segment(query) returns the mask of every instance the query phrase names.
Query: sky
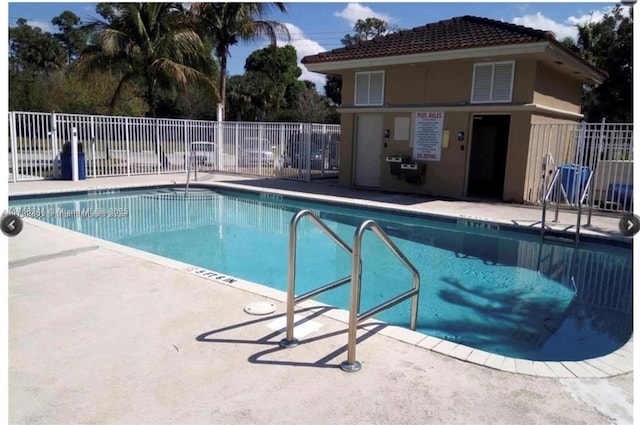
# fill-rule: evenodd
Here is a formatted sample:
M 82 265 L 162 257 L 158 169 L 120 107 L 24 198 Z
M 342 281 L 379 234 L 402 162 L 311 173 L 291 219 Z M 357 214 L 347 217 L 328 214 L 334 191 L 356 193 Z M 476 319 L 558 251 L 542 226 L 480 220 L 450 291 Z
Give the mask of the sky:
M 305 56 L 341 47 L 340 39 L 353 31 L 353 26 L 357 20 L 372 17 L 383 19 L 396 28 L 407 29 L 458 16 L 471 15 L 480 16 L 554 32 L 558 39 L 577 36 L 575 25 L 601 20 L 606 11 L 610 10 L 616 3 L 592 3 L 588 2 L 556 3 L 531 2 L 527 3 L 506 2 L 498 3 L 474 2 L 451 2 L 447 3 L 413 2 L 321 3 L 311 2 L 299 3 L 286 3 L 288 13 L 272 12 L 267 18 L 284 23 L 290 31 L 290 43 L 296 48 L 299 61 Z M 8 7 L 8 24 L 12 27 L 19 18 L 25 18 L 29 25 L 39 27 L 48 32 L 56 32 L 57 28 L 50 23 L 52 19 L 67 10 L 72 11 L 85 22 L 100 17 L 95 11 L 96 3 L 83 2 L 69 3 L 41 2 L 9 2 Z M 246 57 L 253 51 L 266 46 L 266 42 L 240 43 L 232 48 L 228 66 L 230 75 L 243 74 Z M 303 72 L 301 79 L 312 80 L 321 91 L 326 80 L 323 75 L 309 72 L 301 65 Z

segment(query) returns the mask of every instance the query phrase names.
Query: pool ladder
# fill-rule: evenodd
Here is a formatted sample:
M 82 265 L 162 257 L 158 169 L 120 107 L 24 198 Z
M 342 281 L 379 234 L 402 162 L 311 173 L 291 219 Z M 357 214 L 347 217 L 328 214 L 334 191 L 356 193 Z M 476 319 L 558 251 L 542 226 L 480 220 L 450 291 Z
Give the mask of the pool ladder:
M 361 364 L 355 359 L 357 339 L 356 340 L 357 324 L 382 311 L 392 307 L 412 297 L 410 324 L 411 331 L 416 329 L 420 280 L 419 272 L 379 226 L 374 220 L 368 220 L 362 223 L 356 230 L 354 235 L 353 250 L 346 243 L 309 210 L 302 210 L 295 214 L 290 223 L 287 294 L 286 338 L 280 340 L 280 346 L 286 348 L 296 347 L 300 343 L 294 336 L 294 309 L 296 304 L 319 294 L 351 282 L 348 336 L 348 349 L 347 360 L 341 363 L 341 370 L 348 372 L 355 372 L 361 370 Z M 303 217 L 309 217 L 312 222 L 352 257 L 351 275 L 346 276 L 296 297 L 295 291 L 297 226 Z M 360 307 L 361 280 L 362 264 L 361 257 L 362 237 L 367 229 L 372 230 L 381 240 L 388 247 L 413 275 L 413 288 L 401 294 L 362 313 L 359 313 Z
M 196 141 L 190 143 L 190 147 L 186 165 L 187 175 L 186 183 L 185 188 L 185 194 L 188 194 L 189 190 L 191 171 L 191 167 L 195 162 L 194 173 L 194 180 L 197 181 L 198 164 L 197 157 L 194 162 L 194 147 L 197 146 L 210 145 L 214 147 L 211 151 L 212 153 L 214 150 L 216 145 L 212 142 L 206 142 Z
M 555 216 L 553 222 L 558 222 L 559 218 L 560 200 L 562 199 L 570 205 L 572 204 L 560 179 L 560 168 L 557 168 L 554 172 L 552 180 L 549 186 L 545 191 L 542 203 L 541 232 L 541 238 L 543 243 L 550 239 L 557 242 L 570 242 L 571 240 L 565 237 L 561 237 L 553 235 L 547 235 L 546 215 L 547 211 L 547 206 L 551 198 L 555 193 Z M 587 197 L 591 185 L 593 173 L 591 171 L 586 182 L 583 191 L 579 194 L 579 198 L 575 204 L 577 209 L 575 231 L 573 239 L 573 243 L 577 245 L 580 240 L 581 223 L 582 213 L 582 205 Z M 591 209 L 589 209 L 588 225 L 590 224 L 591 218 Z

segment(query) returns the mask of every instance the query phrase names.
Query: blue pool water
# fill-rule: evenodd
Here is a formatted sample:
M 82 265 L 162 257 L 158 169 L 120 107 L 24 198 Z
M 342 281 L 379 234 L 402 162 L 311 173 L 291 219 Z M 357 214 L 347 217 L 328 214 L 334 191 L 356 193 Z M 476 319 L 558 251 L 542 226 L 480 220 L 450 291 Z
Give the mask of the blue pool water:
M 111 241 L 286 291 L 289 225 L 292 216 L 301 209 L 309 209 L 348 243 L 352 243 L 355 228 L 367 219 L 374 219 L 420 271 L 422 283 L 417 331 L 505 356 L 535 360 L 579 360 L 604 355 L 622 346 L 632 335 L 632 257 L 630 248 L 582 243 L 579 248 L 539 243 L 539 236 L 502 229 L 477 227 L 478 223 L 466 220 L 432 220 L 419 216 L 347 207 L 334 204 L 304 202 L 276 195 L 248 193 L 224 190 L 198 192 L 191 198 L 177 197 L 169 188 L 142 192 L 130 191 L 10 201 L 10 208 L 39 216 L 44 221 Z M 303 219 L 298 228 L 298 257 L 296 283 L 298 294 L 350 274 L 351 258 L 307 219 Z M 363 239 L 362 312 L 408 289 L 412 283 L 411 275 L 376 236 L 367 231 Z M 410 300 L 375 316 L 390 324 L 408 327 Z M 349 306 L 349 284 L 317 297 L 320 301 L 342 308 Z

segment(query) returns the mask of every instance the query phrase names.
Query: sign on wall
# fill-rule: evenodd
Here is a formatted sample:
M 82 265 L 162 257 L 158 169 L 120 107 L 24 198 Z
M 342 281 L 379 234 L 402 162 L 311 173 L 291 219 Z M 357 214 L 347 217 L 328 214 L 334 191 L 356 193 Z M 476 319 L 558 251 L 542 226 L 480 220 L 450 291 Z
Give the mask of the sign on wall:
M 444 112 L 418 112 L 415 116 L 415 121 L 413 147 L 413 160 L 440 161 L 441 157 L 443 124 L 444 122 Z

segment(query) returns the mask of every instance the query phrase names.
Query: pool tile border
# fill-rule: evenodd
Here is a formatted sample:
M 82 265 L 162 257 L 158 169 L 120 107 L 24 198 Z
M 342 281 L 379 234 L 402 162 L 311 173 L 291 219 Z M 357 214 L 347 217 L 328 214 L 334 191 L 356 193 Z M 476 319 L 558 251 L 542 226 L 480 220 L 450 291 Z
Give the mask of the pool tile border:
M 293 194 L 288 190 L 239 186 L 232 183 L 220 182 L 210 182 L 201 187 L 214 187 L 218 186 L 233 191 L 247 192 L 258 194 L 267 192 L 280 194 L 286 200 L 310 200 L 317 203 L 329 205 L 346 204 L 351 208 L 362 210 L 372 210 L 387 213 L 391 213 L 413 218 L 419 218 L 452 224 L 459 224 L 459 220 L 468 220 L 487 224 L 480 230 L 490 234 L 495 232 L 524 234 L 538 236 L 540 235 L 540 227 L 525 226 L 508 221 L 491 219 L 484 217 L 459 214 L 449 214 L 408 210 L 406 207 L 381 200 L 366 200 L 360 199 L 356 201 L 346 198 L 342 198 L 331 195 L 300 193 Z M 580 234 L 581 241 L 586 242 L 616 246 L 628 248 L 632 243 L 632 238 L 621 235 L 605 235 L 594 234 L 583 228 Z M 551 229 L 546 232 L 551 235 L 570 234 L 574 232 L 557 229 Z M 497 225 L 497 229 L 491 227 Z
M 352 208 L 363 210 L 371 210 L 386 213 L 391 213 L 413 218 L 425 219 L 452 224 L 458 224 L 460 220 L 470 220 L 486 225 L 479 230 L 490 234 L 496 232 L 504 234 L 513 233 L 540 236 L 540 227 L 521 225 L 512 221 L 460 214 L 450 214 L 410 210 L 405 206 L 382 200 L 351 199 L 333 195 L 293 192 L 289 190 L 260 187 L 253 187 L 221 181 L 191 183 L 190 188 L 220 189 L 261 195 L 265 193 L 276 194 L 287 200 L 305 200 L 327 205 L 345 204 Z M 102 187 L 48 191 L 38 191 L 33 194 L 27 194 L 9 195 L 9 201 L 36 198 L 90 194 L 114 193 L 150 189 L 182 188 L 186 185 L 175 182 L 162 184 L 154 183 L 126 186 L 110 189 Z M 633 239 L 619 234 L 602 235 L 593 233 L 587 228 L 583 228 L 580 234 L 581 241 L 625 248 L 631 247 Z M 546 232 L 551 235 L 566 235 L 575 233 L 568 230 L 550 229 Z
M 399 327 L 386 324 L 378 333 L 400 341 L 467 362 L 506 372 L 545 378 L 606 378 L 633 372 L 633 336 L 618 350 L 600 357 L 578 361 L 564 361 L 560 362 L 523 360 L 503 356 L 459 344 Z M 25 219 L 25 223 L 73 235 L 78 238 L 88 238 L 95 244 L 114 251 L 133 256 L 186 273 L 194 274 L 204 279 L 236 288 L 286 304 L 286 293 L 260 284 L 210 271 L 209 275 L 195 273 L 195 269 L 206 270 L 195 266 L 87 235 L 33 219 Z M 349 312 L 309 299 L 299 304 L 297 308 L 314 308 L 323 307 L 331 309 L 322 315 L 348 324 Z M 39 197 L 56 196 L 68 196 L 97 191 L 102 192 L 101 188 L 87 190 L 46 193 Z M 184 185 L 156 185 L 140 186 L 116 189 L 115 192 L 132 190 L 174 187 Z M 431 217 L 430 213 L 420 214 L 408 214 L 414 217 Z M 204 187 L 219 186 L 220 182 L 196 186 Z M 385 323 L 370 318 L 365 323 Z M 20 199 L 36 197 L 37 195 L 20 195 Z M 223 276 L 231 278 L 232 283 L 216 277 Z M 607 238 L 595 237 L 597 243 L 602 243 Z M 384 211 L 404 211 L 387 208 L 379 208 Z M 444 216 L 448 221 L 457 219 Z M 293 199 L 301 198 L 282 194 Z M 233 190 L 243 191 L 234 186 Z M 256 192 L 264 192 L 260 187 Z M 369 208 L 369 204 L 365 204 L 364 209 Z M 332 205 L 337 202 L 326 201 Z M 319 200 L 310 196 L 308 199 Z M 286 191 L 273 190 L 280 193 Z M 631 245 L 626 242 L 623 246 Z

